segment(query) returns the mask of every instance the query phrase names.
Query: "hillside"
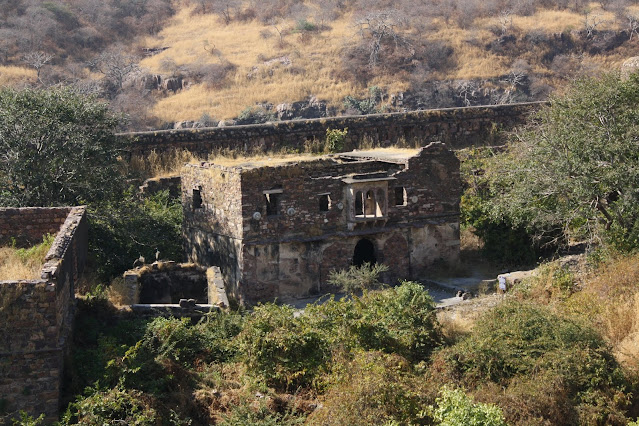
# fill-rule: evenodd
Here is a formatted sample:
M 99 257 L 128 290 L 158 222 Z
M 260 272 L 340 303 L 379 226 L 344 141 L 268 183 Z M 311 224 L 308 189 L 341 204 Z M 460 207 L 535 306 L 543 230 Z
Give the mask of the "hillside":
M 457 0 L 384 2 L 379 0 L 328 0 L 245 2 L 230 0 L 154 0 L 123 2 L 115 0 L 93 4 L 90 0 L 47 1 L 13 0 L 0 16 L 3 37 L 0 48 L 0 85 L 50 86 L 56 84 L 72 85 L 82 92 L 98 94 L 130 117 L 129 129 L 166 128 L 179 121 L 192 121 L 183 125 L 216 125 L 218 121 L 239 118 L 237 124 L 292 118 L 540 100 L 577 75 L 590 75 L 619 66 L 624 60 L 637 54 L 639 7 L 623 0 L 602 1 L 598 3 L 526 1 L 462 2 Z

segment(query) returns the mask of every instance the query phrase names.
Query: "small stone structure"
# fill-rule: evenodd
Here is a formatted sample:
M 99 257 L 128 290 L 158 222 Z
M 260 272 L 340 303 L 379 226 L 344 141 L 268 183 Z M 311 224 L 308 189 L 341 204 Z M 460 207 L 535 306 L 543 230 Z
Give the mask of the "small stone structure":
M 330 271 L 370 262 L 381 262 L 390 267 L 385 280 L 426 278 L 434 262 L 456 263 L 459 255 L 459 209 L 460 189 L 459 160 L 443 143 L 432 143 L 418 150 L 387 150 L 357 151 L 320 157 L 272 159 L 226 165 L 207 163 L 185 165 L 182 171 L 183 231 L 189 260 L 203 265 L 220 267 L 228 293 L 242 303 L 307 296 L 332 290 L 326 283 Z
M 0 243 L 14 242 L 24 245 L 41 242 L 44 233 L 57 234 L 45 260 L 40 279 L 28 280 L 0 281 L 0 424 L 7 422 L 22 409 L 35 417 L 44 412 L 46 425 L 57 421 L 64 359 L 72 330 L 75 284 L 83 268 L 87 252 L 87 220 L 84 206 L 69 208 L 28 208 L 14 209 L 0 208 Z
M 193 303 L 200 305 L 218 304 L 222 302 L 228 306 L 220 271 L 217 267 L 207 268 L 192 263 L 182 264 L 170 261 L 162 261 L 140 267 L 124 272 L 124 283 L 125 293 L 123 303 L 127 305 L 135 305 L 139 304 L 150 305 L 164 304 L 169 305 L 179 305 L 182 300 L 193 300 Z

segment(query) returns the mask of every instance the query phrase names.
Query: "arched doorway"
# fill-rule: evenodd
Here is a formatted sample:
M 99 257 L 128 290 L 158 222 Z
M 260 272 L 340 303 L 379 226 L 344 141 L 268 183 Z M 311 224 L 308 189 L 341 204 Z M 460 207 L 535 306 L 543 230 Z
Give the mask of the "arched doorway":
M 361 238 L 358 242 L 355 247 L 354 251 L 353 260 L 353 265 L 358 267 L 364 264 L 364 263 L 375 264 L 376 262 L 375 248 L 373 243 L 369 240 L 365 238 Z

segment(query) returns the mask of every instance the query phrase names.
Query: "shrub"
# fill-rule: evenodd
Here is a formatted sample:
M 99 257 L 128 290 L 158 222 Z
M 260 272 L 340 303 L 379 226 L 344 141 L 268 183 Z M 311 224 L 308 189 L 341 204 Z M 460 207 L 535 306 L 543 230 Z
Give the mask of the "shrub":
M 300 318 L 319 331 L 334 350 L 347 350 L 359 348 L 370 350 L 377 350 L 389 353 L 396 353 L 412 361 L 419 361 L 427 359 L 433 349 L 441 343 L 441 334 L 435 316 L 435 308 L 434 301 L 420 284 L 412 282 L 404 282 L 399 287 L 378 291 L 367 292 L 361 297 L 352 299 L 330 300 L 320 305 L 308 306 Z
M 236 120 L 237 125 L 260 124 L 267 122 L 275 120 L 275 115 L 263 108 L 259 107 L 248 107 L 241 111 Z
M 62 420 L 61 425 L 78 424 L 90 425 L 105 424 L 150 425 L 156 425 L 159 419 L 155 411 L 151 406 L 148 397 L 137 391 L 116 388 L 106 391 L 96 391 L 91 395 L 72 404 Z
M 327 282 L 332 285 L 336 286 L 348 293 L 354 293 L 358 291 L 380 289 L 386 285 L 378 280 L 380 274 L 389 270 L 385 264 L 376 264 L 372 265 L 365 263 L 361 266 L 351 266 L 348 270 L 330 271 Z
M 162 191 L 142 201 L 129 194 L 117 203 L 108 202 L 91 205 L 88 212 L 89 226 L 89 250 L 95 262 L 95 270 L 105 281 L 133 267 L 133 262 L 142 255 L 146 259 L 153 259 L 157 248 L 165 259 L 181 260 L 183 255 L 181 241 L 182 206 L 179 199 L 170 199 L 167 191 Z
M 423 380 L 413 372 L 407 360 L 395 354 L 387 354 L 375 351 L 357 351 L 352 358 L 340 359 L 333 364 L 333 370 L 329 379 L 330 384 L 322 400 L 322 405 L 308 419 L 307 423 L 313 425 L 400 424 L 416 424 L 420 419 L 420 408 L 423 404 Z
M 566 405 L 560 400 L 565 399 L 570 407 L 574 407 L 577 423 L 585 421 L 586 417 L 598 416 L 614 423 L 616 418 L 623 418 L 623 411 L 630 397 L 624 376 L 605 343 L 594 330 L 578 322 L 564 318 L 545 309 L 517 302 L 510 302 L 502 305 L 482 316 L 469 336 L 464 340 L 438 354 L 438 360 L 444 360 L 446 377 L 472 390 L 491 382 L 503 389 L 503 395 L 493 397 L 498 405 L 502 404 L 510 424 L 514 419 L 529 417 L 528 410 L 534 409 L 534 405 L 518 405 L 520 412 L 508 411 L 504 400 L 522 400 L 521 390 L 535 388 L 524 384 L 527 380 L 542 385 L 537 388 L 543 394 L 552 392 L 552 399 L 559 408 Z M 567 410 L 550 410 L 538 414 L 554 424 L 571 424 Z M 558 413 L 559 417 L 547 417 Z
M 491 404 L 475 403 L 460 389 L 452 389 L 445 386 L 440 391 L 440 397 L 436 399 L 437 404 L 436 408 L 432 408 L 434 420 L 441 426 L 508 426 L 499 407 Z
M 325 150 L 331 153 L 342 152 L 344 149 L 345 143 L 345 139 L 348 132 L 348 128 L 344 128 L 343 130 L 327 128 L 326 133 L 326 137 Z
M 238 337 L 237 344 L 243 360 L 250 371 L 255 372 L 263 377 L 266 383 L 279 389 L 287 389 L 310 385 L 318 374 L 325 369 L 330 358 L 330 354 L 327 342 L 318 331 L 300 318 L 294 315 L 294 309 L 289 306 L 279 306 L 271 304 L 257 306 L 252 314 L 248 317 L 243 330 Z

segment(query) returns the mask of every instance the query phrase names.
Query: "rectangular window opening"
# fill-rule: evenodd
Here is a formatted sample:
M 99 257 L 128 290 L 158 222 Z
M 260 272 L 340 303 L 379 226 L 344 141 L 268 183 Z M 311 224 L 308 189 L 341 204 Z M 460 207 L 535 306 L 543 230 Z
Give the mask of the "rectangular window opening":
M 202 208 L 203 204 L 202 195 L 201 197 L 201 192 L 202 186 L 197 186 L 199 187 L 193 189 L 192 191 L 193 209 L 198 209 Z
M 266 210 L 267 216 L 274 216 L 279 215 L 280 203 L 280 199 L 281 193 L 267 193 L 264 194 L 266 205 Z
M 406 192 L 405 187 L 395 187 L 394 190 L 394 195 L 395 205 L 398 206 L 402 206 L 406 205 Z
M 327 212 L 329 211 L 331 206 L 331 202 L 330 195 L 326 194 L 322 194 L 319 198 L 319 211 L 322 212 Z

